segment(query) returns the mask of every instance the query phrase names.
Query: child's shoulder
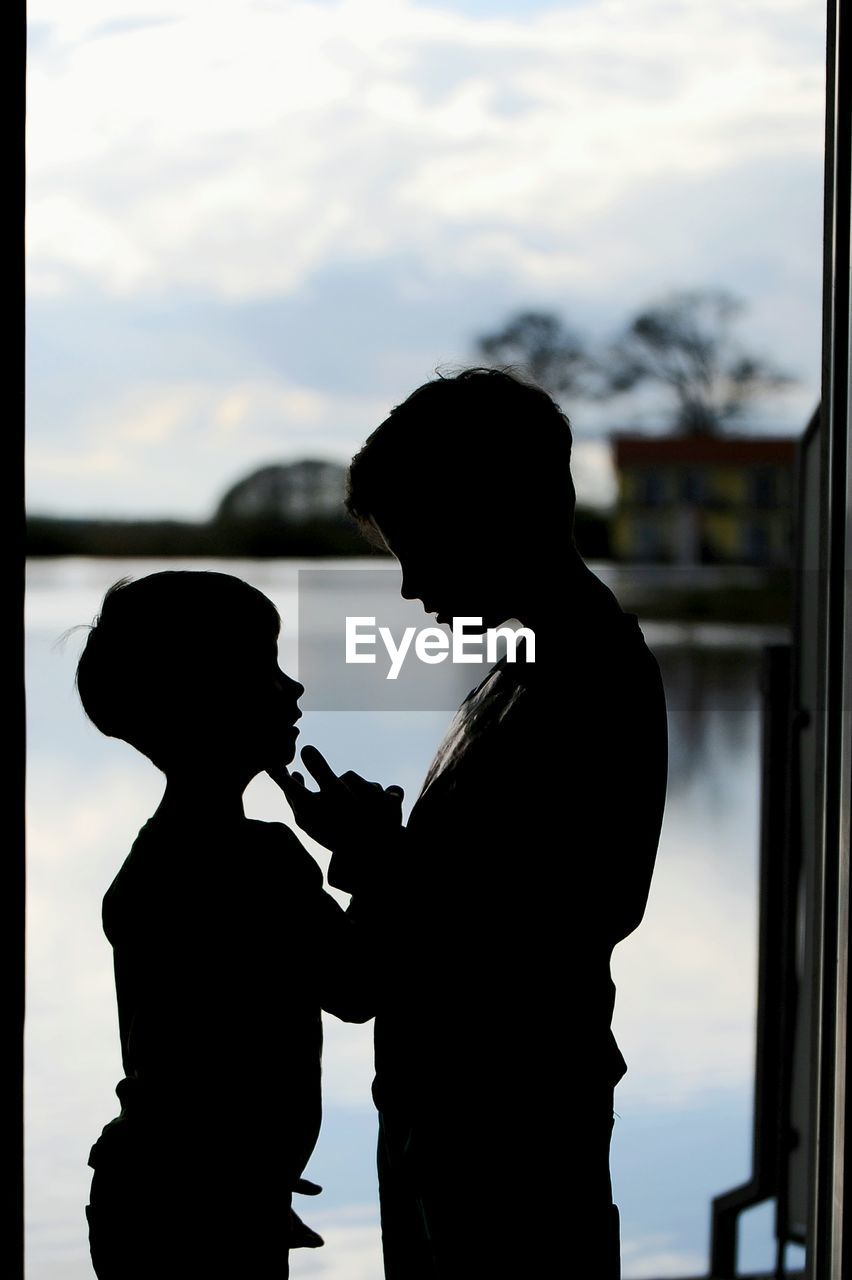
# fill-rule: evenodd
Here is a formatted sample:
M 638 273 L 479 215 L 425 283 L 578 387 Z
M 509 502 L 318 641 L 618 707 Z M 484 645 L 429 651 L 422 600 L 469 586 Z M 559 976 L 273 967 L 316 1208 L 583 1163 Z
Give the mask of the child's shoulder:
M 230 904 L 235 910 L 248 899 L 256 903 L 264 900 L 278 909 L 284 899 L 292 904 L 323 893 L 323 875 L 321 869 L 293 831 L 284 824 L 246 819 L 218 826 L 203 819 L 197 822 L 179 822 L 150 819 L 138 834 L 129 854 L 103 898 L 101 921 L 111 943 L 153 920 L 183 919 L 191 903 L 194 911 L 201 905 Z
M 224 824 L 207 821 L 203 815 L 192 820 L 165 820 L 155 815 L 140 830 L 107 896 L 114 896 L 117 891 L 129 892 L 147 885 L 161 885 L 164 879 L 173 890 L 185 881 L 193 885 L 216 884 L 221 871 L 228 879 L 235 865 L 276 879 L 322 886 L 323 876 L 319 866 L 292 830 L 283 823 L 242 818 L 238 822 Z

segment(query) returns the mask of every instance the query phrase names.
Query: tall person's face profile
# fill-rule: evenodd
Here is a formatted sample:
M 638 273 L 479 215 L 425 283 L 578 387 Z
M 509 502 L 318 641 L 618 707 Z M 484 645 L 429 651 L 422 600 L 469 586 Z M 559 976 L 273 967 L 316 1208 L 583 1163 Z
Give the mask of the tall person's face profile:
M 501 603 L 502 590 L 494 580 L 495 568 L 502 560 L 497 538 L 491 539 L 481 522 L 472 522 L 456 512 L 444 510 L 427 513 L 412 506 L 404 515 L 397 513 L 373 518 L 373 526 L 400 566 L 402 573 L 401 595 L 406 599 L 421 601 L 426 613 L 434 614 L 439 623 L 450 623 L 454 617 L 476 617 L 482 619 L 482 630 L 506 621 L 508 613 Z

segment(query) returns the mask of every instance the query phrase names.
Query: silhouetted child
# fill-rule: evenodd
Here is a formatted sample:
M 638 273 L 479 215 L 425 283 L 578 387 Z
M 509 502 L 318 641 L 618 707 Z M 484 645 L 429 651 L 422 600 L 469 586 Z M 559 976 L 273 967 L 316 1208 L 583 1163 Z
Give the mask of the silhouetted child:
M 268 598 L 238 578 L 213 572 L 164 572 L 111 587 L 78 664 L 77 684 L 85 711 L 100 731 L 134 745 L 166 774 L 166 790 L 155 814 L 143 827 L 103 901 L 103 927 L 112 946 L 124 1077 L 117 1087 L 122 1113 L 104 1128 L 88 1159 L 94 1172 L 87 1214 L 93 1266 L 101 1280 L 158 1280 L 208 1276 L 287 1277 L 289 1246 L 322 1243 L 291 1211 L 292 1190 L 319 1190 L 300 1178 L 320 1130 L 321 1007 L 351 1022 L 369 1018 L 366 976 L 344 912 L 323 888 L 321 871 L 288 827 L 246 819 L 241 796 L 250 780 L 262 770 L 285 767 L 294 756 L 302 686 L 281 671 L 277 659 L 278 613 Z

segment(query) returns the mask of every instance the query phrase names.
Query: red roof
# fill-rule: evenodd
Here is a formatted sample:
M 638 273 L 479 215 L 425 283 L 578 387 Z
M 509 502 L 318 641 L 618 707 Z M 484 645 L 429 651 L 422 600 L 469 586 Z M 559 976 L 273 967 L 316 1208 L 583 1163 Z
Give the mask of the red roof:
M 612 437 L 616 467 L 686 463 L 713 465 L 744 465 L 777 464 L 790 466 L 794 463 L 798 441 L 798 437 L 738 436 L 701 434 L 697 435 L 672 435 L 660 436 L 616 434 Z

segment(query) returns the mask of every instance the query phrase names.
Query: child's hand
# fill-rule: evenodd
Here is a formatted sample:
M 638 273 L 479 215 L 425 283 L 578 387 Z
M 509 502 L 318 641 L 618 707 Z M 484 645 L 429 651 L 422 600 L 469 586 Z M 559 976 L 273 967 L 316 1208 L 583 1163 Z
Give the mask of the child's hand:
M 338 777 L 316 747 L 306 746 L 301 751 L 302 762 L 318 785 L 319 791 L 309 791 L 301 773 L 281 769 L 270 773 L 287 798 L 299 827 L 314 839 L 335 853 L 344 849 L 367 850 L 386 846 L 402 828 L 401 805 L 404 793 L 399 786 L 382 787 L 379 783 L 369 782 L 350 770 Z

